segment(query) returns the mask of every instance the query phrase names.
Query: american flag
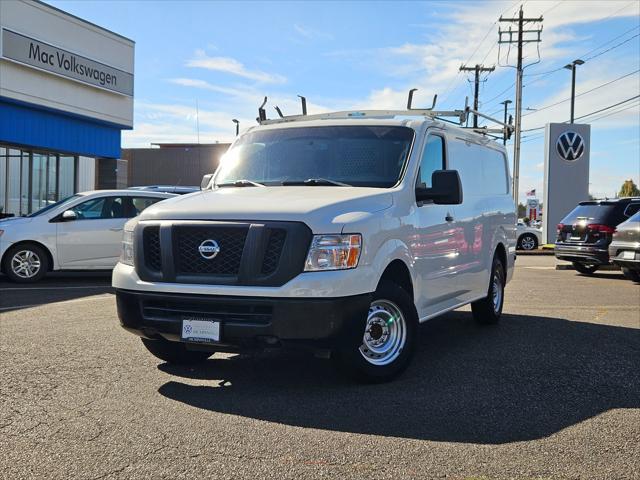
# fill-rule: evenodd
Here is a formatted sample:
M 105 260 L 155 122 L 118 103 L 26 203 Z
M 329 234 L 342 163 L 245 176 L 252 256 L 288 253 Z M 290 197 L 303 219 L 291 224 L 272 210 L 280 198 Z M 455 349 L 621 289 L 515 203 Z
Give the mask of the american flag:
M 535 196 L 536 194 L 536 189 L 532 189 L 532 190 L 526 192 L 526 196 Z

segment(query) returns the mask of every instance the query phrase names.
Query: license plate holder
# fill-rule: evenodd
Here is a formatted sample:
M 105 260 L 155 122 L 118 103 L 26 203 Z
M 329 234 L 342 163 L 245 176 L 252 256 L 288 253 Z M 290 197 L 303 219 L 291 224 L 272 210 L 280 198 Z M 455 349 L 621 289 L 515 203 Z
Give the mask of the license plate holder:
M 221 324 L 219 320 L 210 317 L 197 315 L 184 315 L 181 321 L 181 337 L 182 341 L 193 343 L 220 343 Z

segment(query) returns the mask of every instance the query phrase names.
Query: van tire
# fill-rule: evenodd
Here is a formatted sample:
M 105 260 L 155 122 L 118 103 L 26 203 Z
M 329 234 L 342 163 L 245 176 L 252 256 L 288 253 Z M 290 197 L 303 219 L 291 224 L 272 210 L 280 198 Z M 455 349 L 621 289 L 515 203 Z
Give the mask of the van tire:
M 48 252 L 42 247 L 34 243 L 20 243 L 9 248 L 6 252 L 2 260 L 2 270 L 10 281 L 17 283 L 33 283 L 42 279 L 50 268 Z M 15 271 L 19 261 L 38 262 L 37 270 L 30 276 L 23 276 L 20 271 Z
M 599 265 L 593 264 L 585 264 L 578 262 L 572 262 L 572 264 L 575 270 L 580 273 L 584 275 L 591 275 L 597 271 L 599 267 Z
M 142 342 L 149 352 L 159 359 L 171 364 L 193 364 L 203 362 L 213 355 L 213 352 L 203 351 L 192 351 L 187 349 L 184 343 L 176 342 L 172 342 L 164 340 L 154 340 L 141 338 Z
M 486 325 L 497 324 L 500 320 L 504 303 L 504 290 L 506 277 L 503 262 L 495 255 L 493 261 L 487 296 L 480 300 L 476 301 L 471 304 L 472 312 L 475 321 L 480 324 Z
M 370 307 L 365 318 L 356 319 L 347 325 L 332 356 L 339 369 L 357 381 L 364 383 L 380 383 L 389 381 L 400 375 L 408 366 L 416 348 L 418 337 L 418 316 L 413 302 L 410 296 L 402 287 L 390 281 L 382 280 L 372 296 Z

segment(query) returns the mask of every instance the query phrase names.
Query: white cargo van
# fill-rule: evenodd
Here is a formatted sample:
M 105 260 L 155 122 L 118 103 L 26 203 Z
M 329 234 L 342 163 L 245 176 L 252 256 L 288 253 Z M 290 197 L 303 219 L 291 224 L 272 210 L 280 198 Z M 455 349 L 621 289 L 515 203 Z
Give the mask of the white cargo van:
M 496 323 L 501 316 L 505 285 L 512 276 L 515 258 L 515 211 L 505 147 L 483 135 L 441 121 L 425 111 L 411 119 L 399 119 L 390 113 L 348 112 L 265 121 L 238 137 L 228 151 L 206 190 L 164 201 L 125 224 L 122 258 L 112 274 L 122 327 L 140 336 L 147 349 L 165 362 L 201 362 L 217 351 L 230 352 L 257 347 L 308 346 L 339 361 L 346 371 L 365 381 L 385 381 L 405 370 L 416 348 L 419 324 L 470 302 L 474 318 L 481 324 Z

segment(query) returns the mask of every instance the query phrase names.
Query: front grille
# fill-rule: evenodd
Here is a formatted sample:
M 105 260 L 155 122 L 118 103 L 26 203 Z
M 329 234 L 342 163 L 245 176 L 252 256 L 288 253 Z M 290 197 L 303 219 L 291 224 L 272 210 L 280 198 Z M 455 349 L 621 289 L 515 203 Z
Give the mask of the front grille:
M 281 286 L 302 272 L 312 236 L 311 230 L 302 222 L 284 222 L 278 221 L 258 222 L 187 220 L 165 220 L 161 221 L 143 221 L 134 233 L 136 253 L 135 266 L 137 274 L 142 281 L 187 284 L 224 285 Z M 207 241 L 206 246 L 219 248 L 218 253 L 208 258 L 216 249 L 205 251 L 202 256 L 199 248 Z
M 152 320 L 179 321 L 186 317 L 193 316 L 200 317 L 204 316 L 220 322 L 227 323 L 262 325 L 268 325 L 271 321 L 273 310 L 272 306 L 266 305 L 254 305 L 250 303 L 228 303 L 222 300 L 218 302 L 190 299 L 189 301 L 159 300 L 149 300 L 144 302 L 142 306 L 143 319 Z
M 199 226 L 174 226 L 173 231 L 173 239 L 174 257 L 176 274 L 201 274 L 234 276 L 238 274 L 244 246 L 248 229 L 247 227 L 221 227 Z M 212 259 L 204 259 L 197 248 L 206 240 L 214 240 L 218 245 L 221 251 Z
M 286 231 L 282 229 L 271 229 L 269 233 L 269 237 L 263 260 L 261 271 L 262 274 L 267 275 L 272 274 L 276 269 L 279 263 L 286 236 Z
M 161 258 L 159 226 L 151 226 L 145 228 L 143 232 L 143 243 L 145 264 L 148 269 L 158 272 L 162 270 L 162 263 Z

